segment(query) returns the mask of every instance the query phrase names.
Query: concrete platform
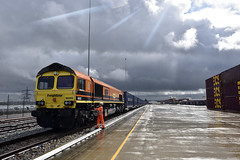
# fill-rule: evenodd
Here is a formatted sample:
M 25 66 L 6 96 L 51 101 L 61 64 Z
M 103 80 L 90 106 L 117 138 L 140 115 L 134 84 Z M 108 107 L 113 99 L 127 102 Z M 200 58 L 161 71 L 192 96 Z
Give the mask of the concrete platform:
M 225 159 L 234 160 L 240 159 L 240 114 L 234 113 L 229 113 L 217 111 L 208 111 L 205 106 L 192 106 L 170 105 L 147 105 L 147 106 L 131 117 L 114 126 L 107 129 L 91 139 L 55 157 L 54 159 L 62 159 L 81 160 L 85 159 L 90 160 L 105 160 L 112 159 L 115 154 L 117 160 L 140 160 L 177 159 L 191 160 L 200 159 L 212 160 Z M 134 129 L 133 128 L 135 124 L 143 112 L 144 113 L 136 125 Z M 118 154 L 116 152 L 122 144 L 122 147 Z

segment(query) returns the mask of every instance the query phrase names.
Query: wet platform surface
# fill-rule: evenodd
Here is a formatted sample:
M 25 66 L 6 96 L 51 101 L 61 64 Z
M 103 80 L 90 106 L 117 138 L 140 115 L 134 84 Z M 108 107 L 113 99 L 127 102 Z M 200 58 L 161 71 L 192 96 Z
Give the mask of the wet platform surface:
M 115 155 L 117 160 L 140 160 L 177 159 L 191 160 L 202 159 L 210 160 L 227 159 L 234 160 L 240 159 L 240 114 L 207 110 L 205 106 L 158 105 L 147 105 L 146 107 L 140 110 L 129 118 L 125 119 L 119 123 L 105 130 L 96 136 L 77 146 L 55 157 L 54 159 L 65 159 L 78 160 L 89 159 L 106 160 L 110 159 Z M 131 133 L 119 153 L 116 153 L 120 146 L 124 141 L 131 130 Z M 140 119 L 136 125 L 136 127 L 132 130 L 139 117 Z M 144 111 L 144 113 L 141 118 L 140 117 Z

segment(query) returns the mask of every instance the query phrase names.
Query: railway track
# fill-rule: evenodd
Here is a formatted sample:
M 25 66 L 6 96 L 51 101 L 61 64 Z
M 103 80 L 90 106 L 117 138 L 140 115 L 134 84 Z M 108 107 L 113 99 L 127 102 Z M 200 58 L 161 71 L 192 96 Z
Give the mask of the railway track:
M 95 127 L 96 123 L 94 122 L 80 128 L 69 131 L 63 130 L 47 130 L 36 134 L 32 134 L 28 136 L 26 136 L 9 141 L 8 142 L 0 143 L 0 159 L 32 159 L 37 157 L 51 150 L 53 150 L 58 147 L 62 146 L 70 141 L 72 141 L 95 130 Z M 110 124 L 117 119 L 118 119 L 119 116 L 115 115 L 115 116 L 108 117 L 105 119 L 106 123 Z
M 56 143 L 56 145 L 60 145 L 65 140 L 61 140 L 62 137 L 67 137 L 65 136 L 73 135 L 74 133 L 78 133 L 82 134 L 86 132 L 87 132 L 88 128 L 94 128 L 95 124 L 96 123 L 90 123 L 89 125 L 76 129 L 70 131 L 64 130 L 60 130 L 44 129 L 40 127 L 42 129 L 40 132 L 34 133 L 29 132 L 30 134 L 17 138 L 6 141 L 1 142 L 0 145 L 0 159 L 26 159 L 21 157 L 25 155 L 26 157 L 25 152 L 29 153 L 30 151 L 29 157 L 34 156 L 35 153 L 39 154 L 41 151 L 45 151 L 48 147 L 49 150 L 49 146 L 52 147 L 50 144 Z M 18 125 L 14 125 L 17 126 L 18 130 L 20 128 L 29 129 L 29 127 Z M 3 133 L 8 130 L 12 130 L 10 129 L 2 129 L 5 127 L 2 127 L 1 133 Z M 31 122 L 27 122 L 23 124 L 29 124 L 32 126 Z M 15 128 L 15 132 L 19 131 Z
M 34 127 L 38 125 L 36 121 L 36 118 L 32 117 L 28 117 L 24 118 L 19 118 L 9 119 L 1 120 L 0 123 L 0 136 L 3 135 L 7 134 L 8 133 L 12 133 L 17 131 L 20 130 L 28 129 Z
M 1 119 L 0 121 L 0 125 L 7 124 L 8 123 L 12 123 L 19 122 L 23 121 L 36 119 L 36 118 L 31 116 L 29 117 L 16 118 L 6 119 Z
M 8 159 L 12 157 L 17 155 L 23 151 L 25 151 L 32 148 L 44 143 L 53 139 L 53 137 L 47 138 L 40 138 L 43 137 L 45 135 L 51 134 L 52 132 L 53 131 L 49 129 L 39 133 L 35 134 L 34 134 L 20 138 L 5 142 L 1 143 L 0 144 L 0 148 L 5 148 L 5 150 L 0 152 L 0 159 Z M 7 150 L 10 149 L 12 150 Z M 38 140 L 39 139 L 41 140 Z
M 5 135 L 3 134 L 15 132 L 19 130 L 29 129 L 30 128 L 38 126 L 39 125 L 35 122 L 26 122 L 28 123 L 16 124 L 5 126 L 0 126 L 0 135 Z
M 33 117 L 28 117 L 24 118 L 19 118 L 9 119 L 1 120 L 0 123 L 0 143 L 14 139 L 23 137 L 24 135 L 26 136 L 30 134 L 24 134 L 24 132 L 28 132 L 30 130 L 37 129 L 35 128 L 40 128 L 37 123 L 35 118 Z
M 44 129 L 39 126 L 38 125 L 35 117 L 22 117 L 24 118 L 20 118 L 8 119 L 0 120 L 0 159 L 2 159 L 10 154 L 14 153 L 15 152 L 20 151 L 30 144 L 35 144 L 33 143 L 40 141 L 36 139 L 32 141 L 29 139 L 33 139 L 35 137 L 39 137 L 48 133 L 50 129 Z

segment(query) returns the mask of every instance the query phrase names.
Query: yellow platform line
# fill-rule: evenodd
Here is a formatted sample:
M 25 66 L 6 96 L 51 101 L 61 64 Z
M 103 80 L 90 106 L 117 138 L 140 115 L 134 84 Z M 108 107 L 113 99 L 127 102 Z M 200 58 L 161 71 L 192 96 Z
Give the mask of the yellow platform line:
M 125 139 L 116 152 L 111 159 L 112 160 L 114 160 L 117 156 L 123 147 L 131 133 L 132 133 L 139 121 L 145 112 L 147 108 L 146 108 L 144 112 L 142 114 L 138 120 L 135 124 L 134 126 Z

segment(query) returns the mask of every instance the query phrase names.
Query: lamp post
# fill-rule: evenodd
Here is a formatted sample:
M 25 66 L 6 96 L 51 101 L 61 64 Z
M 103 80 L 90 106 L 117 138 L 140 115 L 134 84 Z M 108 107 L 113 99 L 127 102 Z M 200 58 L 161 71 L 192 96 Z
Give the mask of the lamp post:
M 127 84 L 126 79 L 126 62 L 127 58 L 125 58 L 125 91 L 127 91 L 127 85 L 126 82 Z
M 90 76 L 90 33 L 91 25 L 90 27 L 91 15 L 91 0 L 89 0 L 89 23 L 88 38 L 88 76 Z

